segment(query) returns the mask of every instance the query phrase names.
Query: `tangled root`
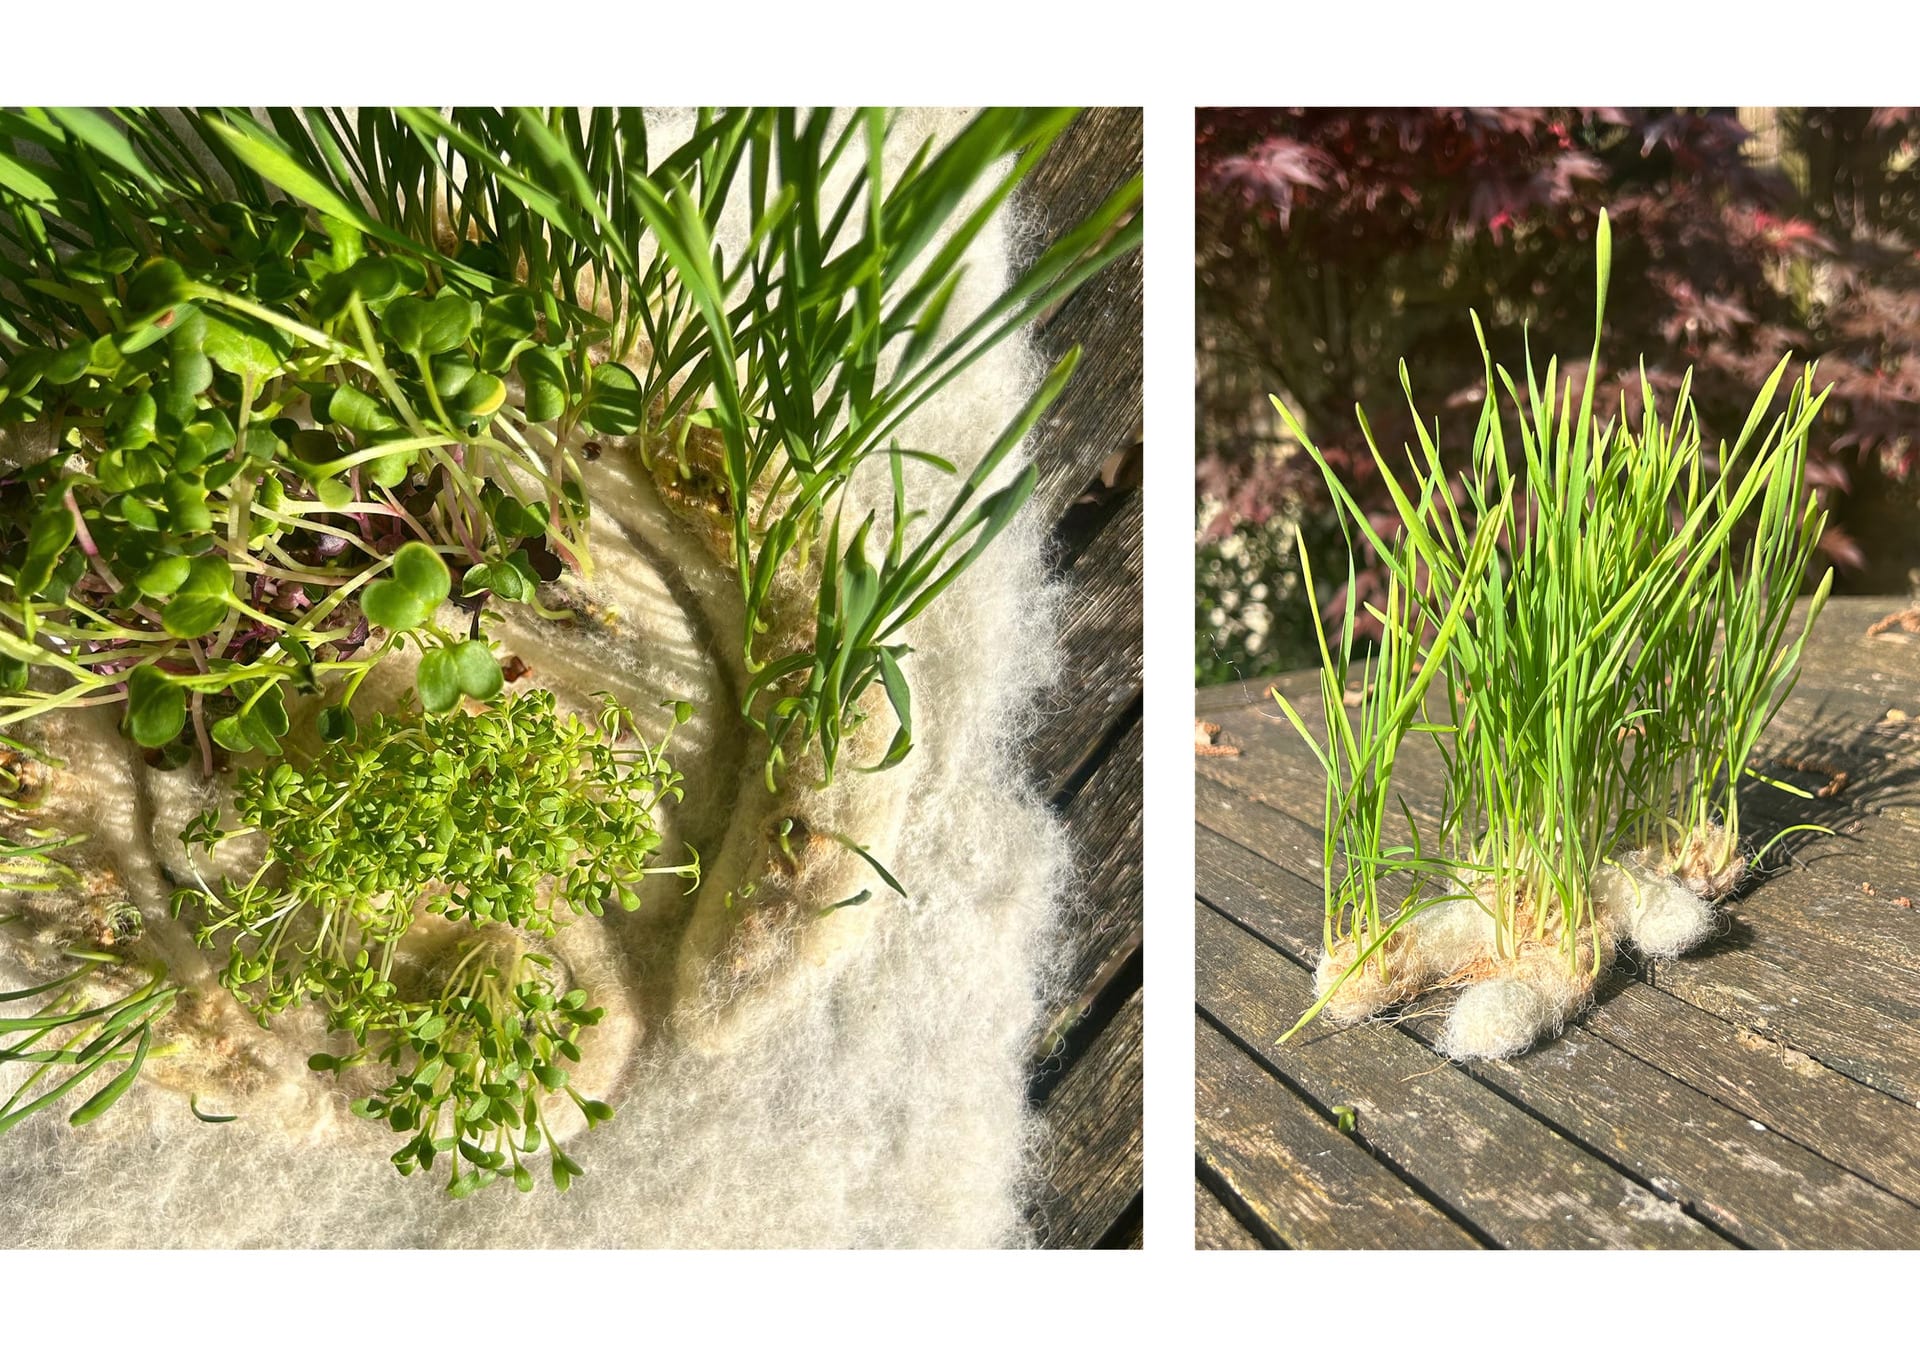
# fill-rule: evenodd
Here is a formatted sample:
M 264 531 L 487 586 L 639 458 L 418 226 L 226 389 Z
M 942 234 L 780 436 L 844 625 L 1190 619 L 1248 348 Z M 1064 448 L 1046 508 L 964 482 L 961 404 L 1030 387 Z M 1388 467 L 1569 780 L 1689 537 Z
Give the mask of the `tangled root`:
M 1454 899 L 1431 905 L 1389 933 L 1361 968 L 1341 982 L 1360 953 L 1372 941 L 1371 934 L 1341 941 L 1320 959 L 1315 972 L 1315 998 L 1329 997 L 1323 1012 L 1336 1025 L 1351 1025 L 1444 984 L 1448 977 L 1469 968 L 1491 953 L 1495 943 L 1493 917 L 1479 899 Z
M 1438 1046 L 1452 1060 L 1499 1059 L 1518 1054 L 1559 1032 L 1592 1001 L 1596 978 L 1610 966 L 1623 942 L 1651 958 L 1672 959 L 1696 948 L 1717 924 L 1713 902 L 1736 886 L 1747 868 L 1724 827 L 1713 825 L 1691 832 L 1673 854 L 1640 852 L 1600 868 L 1589 882 L 1594 924 L 1569 946 L 1554 919 L 1541 930 L 1528 901 L 1514 901 L 1515 941 L 1503 947 L 1496 933 L 1491 879 L 1480 883 L 1474 896 L 1434 903 L 1392 930 L 1357 971 L 1354 962 L 1371 941 L 1370 934 L 1343 940 L 1321 958 L 1315 972 L 1316 998 L 1325 1000 L 1323 1015 L 1338 1027 L 1357 1023 L 1433 990 L 1458 989 Z
M 1651 865 L 1675 878 L 1696 895 L 1710 901 L 1720 899 L 1732 891 L 1746 875 L 1747 859 L 1739 853 L 1730 833 L 1723 825 L 1710 824 L 1692 829 L 1667 859 Z

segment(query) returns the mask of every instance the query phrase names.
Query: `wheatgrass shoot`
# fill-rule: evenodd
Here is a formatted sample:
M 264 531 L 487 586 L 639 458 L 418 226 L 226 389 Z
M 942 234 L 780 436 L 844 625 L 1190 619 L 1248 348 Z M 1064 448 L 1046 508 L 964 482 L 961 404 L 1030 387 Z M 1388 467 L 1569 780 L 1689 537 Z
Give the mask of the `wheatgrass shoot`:
M 36 1068 L 0 1102 L 0 1133 L 80 1090 L 95 1076 L 112 1070 L 70 1115 L 71 1124 L 84 1125 L 111 1107 L 135 1081 L 153 1048 L 154 1028 L 170 1013 L 181 990 L 167 983 L 165 968 L 157 963 L 138 963 L 112 949 L 137 939 L 142 921 L 138 910 L 122 898 L 103 902 L 90 937 L 70 927 L 52 929 L 51 954 L 43 960 L 39 973 L 54 972 L 51 978 L 0 994 L 0 1007 L 38 1001 L 32 1013 L 0 1014 L 0 1066 L 27 1064 Z M 34 905 L 35 897 L 66 891 L 80 884 L 81 874 L 66 857 L 85 842 L 85 835 L 47 828 L 37 823 L 48 765 L 44 753 L 0 737 L 0 909 L 0 934 L 10 929 L 37 935 L 28 945 L 35 952 L 49 951 L 48 922 Z
M 1457 494 L 1451 492 L 1437 428 L 1420 417 L 1404 366 L 1401 370 L 1419 441 L 1399 467 L 1366 437 L 1400 520 L 1390 540 L 1375 528 L 1282 401 L 1275 407 L 1326 476 L 1344 529 L 1365 535 L 1389 580 L 1379 645 L 1361 667 L 1357 722 L 1345 704 L 1358 596 L 1351 590 L 1337 655 L 1320 630 L 1325 740 L 1315 741 L 1290 703 L 1280 703 L 1327 773 L 1325 954 L 1317 999 L 1293 1032 L 1325 1008 L 1338 1020 L 1355 1021 L 1431 988 L 1465 986 L 1441 1045 L 1457 1057 L 1512 1054 L 1558 1026 L 1590 996 L 1593 981 L 1624 939 L 1655 955 L 1674 955 L 1697 943 L 1712 924 L 1711 904 L 1744 875 L 1737 800 L 1759 738 L 1789 692 L 1831 574 L 1795 616 L 1824 520 L 1806 480 L 1807 436 L 1823 402 L 1808 367 L 1773 412 L 1789 359 L 1765 383 L 1737 440 L 1708 454 L 1685 381 L 1667 418 L 1642 374 L 1640 424 L 1596 411 L 1611 238 L 1604 214 L 1599 225 L 1595 341 L 1578 391 L 1553 359 L 1539 374 L 1529 349 L 1523 383 L 1494 363 L 1476 318 L 1487 388 Z M 1426 833 L 1405 806 L 1389 816 L 1396 751 L 1415 734 L 1432 739 L 1444 771 L 1438 817 Z M 1382 840 L 1389 820 L 1405 826 L 1405 843 Z
M 22 1063 L 37 1067 L 0 1105 L 0 1133 L 68 1096 L 97 1074 L 120 1067 L 77 1106 L 68 1119 L 75 1126 L 85 1125 L 117 1102 L 135 1082 L 153 1048 L 155 1027 L 166 1017 L 181 992 L 157 964 L 104 1002 L 96 1002 L 96 972 L 116 973 L 128 969 L 126 958 L 104 951 L 73 948 L 62 955 L 73 967 L 53 980 L 0 995 L 0 1005 L 40 999 L 42 1005 L 30 1014 L 0 1018 L 0 1037 L 11 1043 L 0 1047 L 0 1065 Z

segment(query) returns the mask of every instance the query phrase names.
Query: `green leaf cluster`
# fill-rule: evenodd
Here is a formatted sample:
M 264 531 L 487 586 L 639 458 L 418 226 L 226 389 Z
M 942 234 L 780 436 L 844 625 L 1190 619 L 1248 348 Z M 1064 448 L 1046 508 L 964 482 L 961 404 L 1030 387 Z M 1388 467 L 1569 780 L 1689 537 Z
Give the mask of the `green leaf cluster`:
M 1591 888 L 1596 871 L 1633 853 L 1671 862 L 1684 844 L 1718 844 L 1717 872 L 1739 851 L 1739 794 L 1759 738 L 1793 687 L 1804 643 L 1831 585 L 1830 571 L 1796 612 L 1825 520 L 1807 475 L 1808 437 L 1824 401 L 1810 365 L 1781 397 L 1790 355 L 1764 381 L 1739 438 L 1709 451 L 1700 435 L 1686 381 L 1667 417 L 1643 373 L 1639 419 L 1594 409 L 1612 237 L 1601 217 L 1594 347 L 1579 389 L 1553 359 L 1541 375 L 1530 355 L 1521 381 L 1495 363 L 1480 335 L 1487 384 L 1467 473 L 1456 486 L 1443 469 L 1436 427 L 1414 416 L 1420 443 L 1403 466 L 1374 449 L 1374 465 L 1399 511 L 1390 530 L 1372 522 L 1277 398 L 1280 415 L 1325 473 L 1348 535 L 1361 534 L 1385 563 L 1389 581 L 1378 646 L 1355 666 L 1353 566 L 1348 562 L 1348 613 L 1336 643 L 1318 626 L 1326 737 L 1316 742 L 1289 702 L 1281 707 L 1326 769 L 1326 944 L 1357 938 L 1370 951 L 1429 904 L 1477 895 L 1493 913 L 1503 955 L 1528 938 L 1553 940 L 1574 966 L 1581 934 L 1595 925 Z M 1424 830 L 1392 790 L 1396 763 L 1408 739 L 1432 741 L 1446 769 L 1441 816 Z
M 423 1005 L 407 1025 L 395 1031 L 379 1056 L 397 1074 L 381 1092 L 355 1102 L 353 1111 L 412 1137 L 391 1159 L 403 1175 L 430 1170 L 439 1156 L 448 1158 L 450 1195 L 460 1199 L 494 1181 L 511 1181 L 520 1192 L 532 1191 L 535 1179 L 523 1158 L 549 1148 L 548 1171 L 555 1188 L 563 1192 L 585 1171 L 554 1141 L 542 1095 L 565 1094 L 592 1128 L 615 1116 L 610 1105 L 583 1096 L 572 1086 L 567 1066 L 581 1059 L 576 1039 L 603 1016 L 580 988 L 556 994 L 549 958 L 529 952 L 505 962 L 481 943 L 456 968 L 458 979 L 437 1004 Z M 340 1063 L 316 1056 L 314 1068 L 331 1068 Z
M 589 310 L 521 285 L 507 261 L 480 253 L 461 266 L 338 216 L 318 215 L 270 190 L 233 147 L 234 125 L 213 113 L 180 124 L 130 111 L 116 124 L 91 115 L 30 110 L 0 114 L 0 195 L 0 425 L 25 426 L 45 456 L 0 474 L 0 626 L 10 637 L 0 675 L 0 723 L 68 702 L 119 692 L 129 700 L 127 734 L 149 747 L 185 738 L 188 713 L 204 748 L 206 732 L 190 693 L 247 704 L 261 684 L 302 686 L 315 673 L 359 673 L 372 662 L 365 624 L 406 631 L 430 613 L 408 549 L 455 554 L 515 602 L 530 602 L 538 579 L 527 551 L 584 563 L 584 507 L 569 430 L 584 417 L 588 345 L 606 340 L 608 326 Z M 507 399 L 524 367 L 543 409 L 537 421 Z M 208 183 L 206 164 L 224 165 L 231 181 Z M 547 410 L 549 392 L 581 393 Z M 50 158 L 28 181 L 18 167 Z M 212 742 L 235 748 L 233 727 Z M 130 685 L 148 667 L 165 676 Z
M 235 828 L 222 829 L 210 813 L 188 827 L 187 842 L 209 853 L 225 840 L 259 834 L 266 848 L 261 868 L 245 881 L 178 892 L 174 909 L 193 912 L 200 946 L 227 949 L 221 980 L 262 1022 L 305 1002 L 322 1004 L 333 1029 L 404 1076 L 377 1104 L 396 1130 L 420 1133 L 402 1168 L 430 1166 L 434 1143 L 463 1130 L 528 1129 L 523 1099 L 564 1082 L 550 1072 L 557 1058 L 577 1059 L 574 1034 L 595 1017 L 583 1000 L 549 1003 L 544 961 L 527 945 L 552 936 L 573 916 L 639 908 L 638 886 L 650 874 L 697 876 L 698 865 L 655 865 L 662 838 L 654 817 L 663 801 L 681 796 L 681 780 L 659 745 L 642 742 L 629 712 L 607 697 L 597 724 L 559 713 L 552 693 L 533 689 L 478 711 L 380 713 L 310 761 L 289 760 L 238 775 Z M 462 925 L 452 977 L 440 982 L 408 950 L 417 922 L 428 913 Z M 322 1053 L 315 1068 L 334 1068 L 341 1060 Z M 475 1173 L 488 1163 L 462 1152 Z M 674 726 L 689 714 L 675 703 Z

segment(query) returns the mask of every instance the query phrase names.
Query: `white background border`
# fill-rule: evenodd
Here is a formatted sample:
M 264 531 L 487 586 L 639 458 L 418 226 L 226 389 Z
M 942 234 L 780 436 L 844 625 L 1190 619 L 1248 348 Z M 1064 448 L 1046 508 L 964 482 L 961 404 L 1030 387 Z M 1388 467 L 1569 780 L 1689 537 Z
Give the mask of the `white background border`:
M 124 1333 L 167 1350 L 338 1352 L 411 1340 L 490 1352 L 525 1343 L 598 1353 L 669 1347 L 705 1352 L 1183 1351 L 1231 1343 L 1258 1352 L 1332 1353 L 1401 1347 L 1582 1350 L 1638 1339 L 1669 1350 L 1699 1331 L 1718 1350 L 1778 1351 L 1802 1334 L 1825 1345 L 1914 1332 L 1905 1257 L 1828 1255 L 1736 1262 L 1731 1257 L 1222 1255 L 1192 1253 L 1192 844 L 1192 130 L 1195 105 L 1510 103 L 1898 104 L 1920 102 L 1920 20 L 1896 6 L 1665 3 L 1655 7 L 1373 3 L 917 4 L 398 6 L 50 4 L 0 20 L 0 102 L 473 102 L 1113 103 L 1146 106 L 1146 310 L 1146 1253 L 1133 1255 L 194 1255 L 0 1255 L 0 1354 L 96 1350 Z

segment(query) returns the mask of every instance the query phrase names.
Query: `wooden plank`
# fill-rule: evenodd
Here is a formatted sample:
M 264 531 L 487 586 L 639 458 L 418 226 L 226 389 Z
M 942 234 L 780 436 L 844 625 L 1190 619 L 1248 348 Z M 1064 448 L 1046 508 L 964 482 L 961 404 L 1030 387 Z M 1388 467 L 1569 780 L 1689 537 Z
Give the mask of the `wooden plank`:
M 1842 1132 L 1857 1131 L 1876 1104 L 1863 1090 L 1827 1119 L 1791 1115 L 1779 1106 L 1730 1113 L 1708 1099 L 1725 1091 L 1693 1067 L 1675 1069 L 1670 1046 L 1646 1061 L 1645 1034 L 1616 1024 L 1596 1030 L 1619 1041 L 1589 1042 L 1575 1030 L 1513 1063 L 1477 1063 L 1474 1072 L 1675 1197 L 1694 1203 L 1702 1215 L 1748 1242 L 1781 1245 L 1907 1244 L 1920 1219 L 1871 1184 L 1898 1173 L 1903 1157 L 1866 1152 L 1861 1177 L 1836 1171 L 1825 1161 L 1862 1159 Z M 1245 803 L 1232 818 L 1220 815 L 1232 796 L 1197 794 L 1196 858 L 1209 900 L 1306 959 L 1318 949 L 1318 884 L 1295 872 L 1308 856 L 1306 827 L 1268 807 Z M 1795 1013 L 1794 1040 L 1854 1075 L 1900 1091 L 1919 1043 L 1902 1024 L 1877 1021 L 1869 1008 L 1852 1002 L 1842 1014 L 1814 1013 L 1806 1024 Z M 1290 866 L 1279 869 L 1206 825 L 1230 820 L 1270 839 L 1269 851 Z M 1660 970 L 1685 976 L 1683 987 L 1719 991 L 1720 958 L 1669 964 Z M 1787 1123 L 1806 1135 L 1814 1155 L 1786 1140 Z M 1790 985 L 1802 973 L 1774 967 L 1764 973 Z M 1600 1025 L 1619 996 L 1608 997 L 1587 1024 Z M 1744 955 L 1727 964 L 1749 973 L 1764 963 Z M 1416 1021 L 1412 1030 L 1433 1037 L 1438 1024 Z M 1782 1195 L 1776 1186 L 1793 1180 L 1801 1185 Z
M 1050 366 L 1077 343 L 1083 351 L 1078 369 L 1034 431 L 1034 460 L 1041 473 L 1031 504 L 1052 523 L 1095 479 L 1104 462 L 1141 440 L 1142 274 L 1139 254 L 1116 262 L 1082 289 L 1059 317 L 1058 328 L 1047 331 L 1041 356 Z
M 1067 1000 L 1039 1044 L 1040 1055 L 1050 1051 L 1061 1034 L 1088 1011 L 1108 983 L 1118 974 L 1141 945 L 1143 925 L 1142 726 L 1137 719 L 1069 804 L 1064 817 L 1075 855 L 1075 873 L 1085 902 L 1070 912 L 1065 922 L 1069 935 L 1065 945 L 1073 958 L 1064 988 Z
M 1353 1106 L 1360 1137 L 1382 1158 L 1490 1240 L 1505 1247 L 1726 1247 L 1725 1240 L 1455 1067 L 1438 1060 L 1410 1035 L 1387 1024 L 1368 1024 L 1334 1033 L 1304 1034 L 1280 1048 L 1277 1041 L 1311 1001 L 1311 980 L 1303 966 L 1202 904 L 1196 911 L 1197 1000 L 1204 1013 L 1250 1048 L 1272 1053 L 1275 1066 L 1322 1107 Z
M 1196 891 L 1207 903 L 1302 962 L 1314 956 L 1320 947 L 1323 910 L 1319 886 L 1288 867 L 1280 867 L 1205 825 L 1195 826 Z
M 1732 905 L 1732 915 L 1750 928 L 1862 951 L 1879 959 L 1897 977 L 1896 986 L 1909 999 L 1920 997 L 1920 863 L 1903 862 L 1886 853 L 1841 852 L 1771 877 Z M 1864 837 L 1855 847 L 1867 851 L 1881 845 Z M 1862 889 L 1863 879 L 1878 883 L 1871 895 Z M 1904 908 L 1895 902 L 1903 896 L 1914 903 Z
M 1920 1134 L 1890 1152 L 1881 1142 L 1897 1127 L 1920 1129 L 1920 1112 L 1912 1107 L 1913 1064 L 1920 1047 L 1907 1026 L 1854 1004 L 1817 1003 L 1804 986 L 1805 972 L 1768 967 L 1752 956 L 1729 962 L 1710 956 L 1660 966 L 1669 992 L 1641 996 L 1637 984 L 1608 995 L 1582 1024 L 1625 1051 L 1890 1190 L 1904 1194 L 1920 1182 L 1911 1176 L 1920 1160 Z M 1293 818 L 1203 787 L 1197 796 L 1196 860 L 1208 884 L 1208 900 L 1266 936 L 1308 957 L 1318 945 L 1317 842 Z M 1759 1082 L 1748 1047 L 1770 1051 L 1778 1041 L 1794 1053 L 1794 1063 L 1809 1068 L 1796 1087 L 1810 1093 L 1807 1079 L 1825 1076 L 1817 1106 L 1796 1106 L 1789 1095 L 1797 1085 Z M 1667 1030 L 1613 1018 L 1643 1011 L 1650 1004 L 1671 1019 Z M 1225 826 L 1266 842 L 1266 856 L 1257 855 L 1217 829 Z M 1723 1066 L 1703 1063 L 1710 1048 L 1732 1062 Z M 1894 1098 L 1858 1085 L 1852 1078 L 1895 1094 Z M 1717 1034 L 1716 1042 L 1692 1044 L 1704 1034 Z M 1700 1002 L 1719 1019 L 1681 1001 Z M 1850 1080 L 1814 1062 L 1830 1063 Z
M 1654 990 L 1628 983 L 1589 1014 L 1581 1029 L 1515 1062 L 1474 1066 L 1478 1075 L 1739 1238 L 1761 1244 L 1913 1244 L 1913 1194 L 1920 1185 L 1920 1039 L 1920 912 L 1872 906 L 1856 878 L 1880 878 L 1898 892 L 1920 867 L 1920 815 L 1903 791 L 1920 759 L 1920 743 L 1882 721 L 1886 705 L 1908 680 L 1920 647 L 1876 654 L 1859 635 L 1886 602 L 1853 600 L 1823 616 L 1808 673 L 1762 748 L 1834 751 L 1855 778 L 1832 803 L 1805 803 L 1762 789 L 1743 799 L 1742 828 L 1759 838 L 1814 811 L 1849 831 L 1847 839 L 1803 841 L 1796 858 L 1809 867 L 1758 883 L 1732 905 L 1728 934 L 1693 956 L 1653 968 Z M 1221 721 L 1244 757 L 1196 761 L 1197 864 L 1221 907 L 1306 960 L 1318 948 L 1320 780 L 1296 734 L 1273 719 L 1262 686 L 1233 684 L 1199 693 L 1195 705 Z M 1437 768 L 1410 751 L 1395 781 L 1422 818 L 1438 797 Z M 1318 683 L 1306 673 L 1280 680 L 1313 728 Z M 1435 1021 L 1422 1018 L 1411 1031 L 1432 1035 Z M 1794 779 L 1816 787 L 1819 774 Z
M 1122 987 L 1135 983 L 1126 970 L 1140 943 L 1140 749 L 1138 728 L 1116 741 L 1113 730 L 1137 701 L 1140 637 L 1138 508 L 1131 527 L 1113 520 L 1075 555 L 1064 581 L 1067 594 L 1062 622 L 1064 720 L 1048 720 L 1029 752 L 1029 765 L 1048 798 L 1062 802 L 1085 904 L 1071 919 L 1069 998 L 1040 1039 L 1036 1059 L 1059 1060 L 1060 1036 L 1097 1004 L 1108 1012 Z M 1136 988 L 1085 1048 L 1069 1047 L 1071 1062 L 1046 1099 L 1053 1172 L 1038 1214 L 1041 1241 L 1059 1247 L 1139 1244 L 1141 1100 L 1140 996 Z M 1032 342 L 1049 361 L 1079 343 L 1087 352 L 1072 381 L 1031 440 L 1042 484 L 1026 511 L 1061 530 L 1063 515 L 1109 456 L 1137 436 L 1139 427 L 1141 318 L 1138 255 L 1097 276 L 1033 327 Z M 1069 128 L 1018 192 L 1015 202 L 1022 240 L 1036 253 L 1140 164 L 1142 149 L 1139 110 L 1088 110 Z M 1127 644 L 1134 650 L 1132 690 L 1125 691 Z M 1124 1240 L 1112 1235 L 1130 1216 L 1135 1225 Z
M 1080 368 L 1034 434 L 1035 460 L 1042 472 L 1031 510 L 1054 522 L 1094 478 L 1103 461 L 1140 439 L 1143 339 L 1143 277 L 1141 251 L 1099 273 L 1036 328 L 1043 359 L 1052 364 L 1078 343 L 1083 351 Z M 1020 194 L 1019 205 L 1040 217 L 1042 241 L 1051 241 L 1055 227 L 1076 222 L 1142 166 L 1142 119 L 1139 108 L 1099 108 L 1086 111 L 1042 161 Z
M 1056 141 L 1020 190 L 1047 205 L 1049 227 L 1081 220 L 1127 178 L 1142 171 L 1144 114 L 1140 107 L 1106 106 L 1085 109 Z M 1049 228 L 1044 234 L 1049 242 L 1058 232 Z
M 1138 701 L 1142 691 L 1143 630 L 1142 625 L 1143 521 L 1140 493 L 1134 491 L 1067 571 L 1064 582 L 1068 593 L 1059 633 L 1065 668 L 1053 699 L 1055 714 L 1035 736 L 1030 756 L 1049 797 L 1057 797 L 1109 738 L 1114 726 Z
M 1907 1102 L 1920 1102 L 1920 1037 L 1905 1023 L 1847 999 L 1844 977 L 1809 976 L 1737 950 L 1729 950 L 1703 960 L 1662 963 L 1652 968 L 1649 983 L 1730 1023 L 1762 1032 L 1802 1051 L 1828 1067 Z
M 1204 1184 L 1195 1181 L 1196 1249 L 1213 1251 L 1234 1250 L 1262 1250 L 1265 1246 L 1241 1225 Z
M 1212 1174 L 1272 1235 L 1289 1248 L 1376 1248 L 1437 1249 L 1478 1247 L 1477 1241 L 1355 1144 L 1204 1020 L 1196 1019 L 1196 1153 Z
M 1860 1084 L 1824 1066 L 1798 1050 L 1754 1030 L 1729 1024 L 1655 988 L 1630 984 L 1594 1008 L 1582 1023 L 1588 1030 L 1706 1092 L 1742 1115 L 1749 1116 L 1910 1202 L 1920 1203 L 1920 1109 Z
M 1505 1092 L 1580 1142 L 1598 1148 L 1607 1158 L 1746 1244 L 1763 1247 L 1911 1248 L 1920 1243 L 1920 1210 L 1812 1153 L 1766 1124 L 1734 1112 L 1694 1088 L 1575 1026 L 1556 1039 L 1510 1061 L 1475 1061 L 1473 1075 Z M 1439 1020 L 1415 1017 L 1407 1025 L 1430 1040 L 1438 1036 Z
M 1755 883 L 1730 907 L 1732 943 L 1715 944 L 1678 964 L 1691 965 L 1736 947 L 1775 967 L 1813 974 L 1846 975 L 1852 998 L 1902 1020 L 1920 1019 L 1920 978 L 1910 973 L 1920 962 L 1920 907 L 1902 911 L 1893 900 L 1920 900 L 1920 817 L 1903 806 L 1855 818 L 1842 811 L 1843 839 L 1802 836 L 1793 858 L 1809 868 Z M 1245 751 L 1242 758 L 1198 760 L 1198 771 L 1207 782 L 1238 791 L 1248 802 L 1277 809 L 1317 830 L 1322 808 L 1302 790 L 1319 782 L 1294 733 L 1243 716 L 1228 733 Z M 1409 749 L 1396 769 L 1395 794 L 1404 795 L 1418 820 L 1431 825 L 1440 792 L 1438 763 L 1428 750 Z M 1776 826 L 1818 814 L 1819 803 L 1801 802 L 1757 785 L 1746 799 L 1742 826 L 1750 843 L 1771 838 Z M 1223 831 L 1257 843 L 1253 827 L 1236 832 L 1232 825 L 1244 821 L 1249 812 L 1203 790 L 1196 793 Z M 1317 699 L 1301 696 L 1303 719 L 1317 720 Z M 1863 880 L 1875 884 L 1873 897 L 1859 890 Z M 1875 910 L 1860 907 L 1868 901 L 1885 901 Z M 1310 852 L 1318 870 L 1317 844 Z
M 1920 902 L 1920 814 L 1908 825 L 1908 807 L 1888 807 L 1885 813 L 1855 816 L 1844 806 L 1835 818 L 1844 831 L 1840 838 L 1799 835 L 1791 858 L 1801 867 L 1752 883 L 1729 909 L 1740 945 L 1780 963 L 1851 975 L 1856 994 L 1867 1003 L 1884 994 L 1893 1016 L 1920 1016 L 1910 1001 L 1920 988 L 1908 971 L 1920 965 L 1920 903 L 1905 910 L 1893 902 L 1903 898 Z M 1244 749 L 1242 757 L 1197 760 L 1197 797 L 1221 831 L 1255 844 L 1259 834 L 1280 832 L 1291 854 L 1307 850 L 1317 873 L 1321 803 L 1308 793 L 1320 783 L 1293 733 L 1243 719 L 1226 733 Z M 1777 827 L 1819 815 L 1821 803 L 1800 801 L 1755 784 L 1743 799 L 1743 829 L 1750 844 L 1771 838 Z M 1396 770 L 1395 793 L 1405 797 L 1418 822 L 1430 827 L 1440 793 L 1438 764 L 1429 751 L 1415 748 L 1406 752 Z M 1282 830 L 1256 828 L 1247 819 L 1254 804 L 1280 810 L 1311 829 L 1311 842 Z M 1318 719 L 1315 701 L 1303 698 L 1305 720 Z M 1873 883 L 1874 895 L 1861 891 L 1862 881 Z M 1821 953 L 1835 948 L 1846 955 L 1829 958 Z
M 1880 939 L 1867 924 L 1842 913 L 1829 927 L 1814 927 L 1802 911 L 1810 904 L 1807 878 L 1823 874 L 1817 870 L 1791 874 L 1767 883 L 1731 906 L 1722 950 L 1738 950 L 1783 969 L 1844 980 L 1848 1001 L 1865 1005 L 1905 1023 L 1920 1024 L 1920 971 L 1895 948 L 1911 946 L 1911 939 Z M 1710 949 L 1695 956 L 1709 964 L 1717 954 Z
M 1911 600 L 1884 596 L 1830 597 L 1807 648 L 1803 682 L 1839 691 L 1884 694 L 1890 689 L 1905 690 L 1908 698 L 1920 698 L 1920 635 L 1895 628 L 1874 637 L 1867 634 L 1872 626 L 1888 616 L 1913 605 Z
M 1094 1043 L 1054 1089 L 1045 1107 L 1051 1162 L 1045 1189 L 1037 1205 L 1036 1227 L 1040 1243 L 1045 1247 L 1086 1248 L 1098 1243 L 1126 1213 L 1142 1189 L 1142 995 L 1137 990 Z

